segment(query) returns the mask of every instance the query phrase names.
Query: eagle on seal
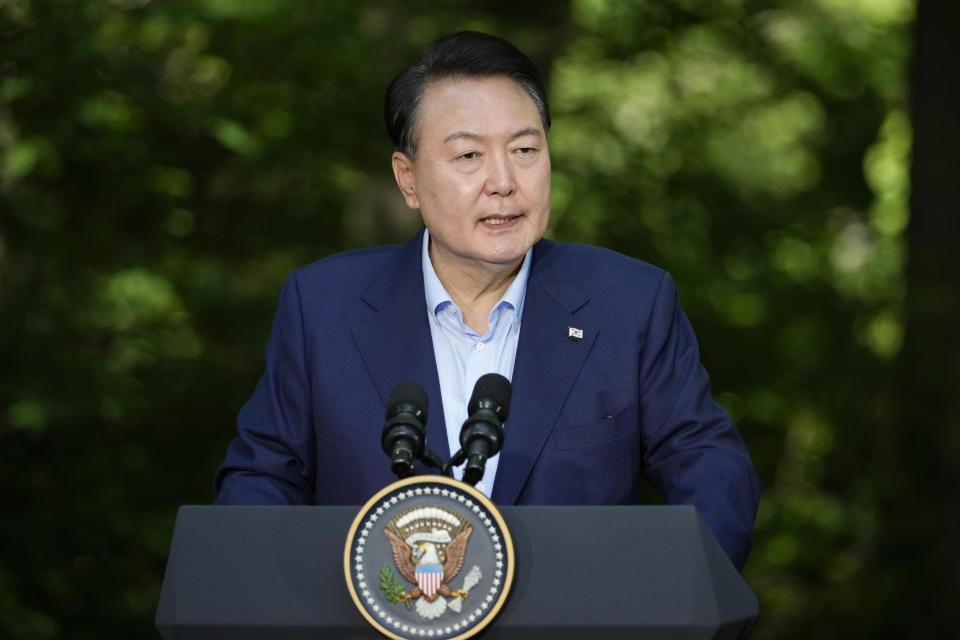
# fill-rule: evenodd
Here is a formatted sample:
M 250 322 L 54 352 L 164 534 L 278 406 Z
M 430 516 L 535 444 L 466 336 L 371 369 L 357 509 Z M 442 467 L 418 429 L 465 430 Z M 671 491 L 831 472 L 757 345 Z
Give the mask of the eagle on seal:
M 467 545 L 473 528 L 467 523 L 458 534 L 442 549 L 432 542 L 419 542 L 415 549 L 396 533 L 389 528 L 383 530 L 391 544 L 394 561 L 399 573 L 414 586 L 409 593 L 404 594 L 406 599 L 414 600 L 423 596 L 426 601 L 432 603 L 440 596 L 465 598 L 466 594 L 459 590 L 455 591 L 450 588 L 449 582 L 455 578 L 464 564 Z M 446 560 L 441 561 L 440 556 L 442 552 Z

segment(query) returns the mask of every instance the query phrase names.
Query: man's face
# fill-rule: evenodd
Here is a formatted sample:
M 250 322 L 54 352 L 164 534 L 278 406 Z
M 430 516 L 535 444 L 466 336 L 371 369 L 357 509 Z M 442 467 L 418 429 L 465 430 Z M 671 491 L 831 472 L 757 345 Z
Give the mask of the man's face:
M 528 94 L 520 85 L 505 77 L 440 81 L 429 85 L 423 97 L 417 122 L 418 148 L 416 160 L 395 152 L 393 160 L 395 175 L 409 207 L 420 210 L 432 240 L 430 255 L 439 274 L 444 269 L 475 271 L 477 267 L 490 270 L 516 266 L 530 247 L 543 236 L 549 218 L 550 160 L 546 137 L 537 108 Z

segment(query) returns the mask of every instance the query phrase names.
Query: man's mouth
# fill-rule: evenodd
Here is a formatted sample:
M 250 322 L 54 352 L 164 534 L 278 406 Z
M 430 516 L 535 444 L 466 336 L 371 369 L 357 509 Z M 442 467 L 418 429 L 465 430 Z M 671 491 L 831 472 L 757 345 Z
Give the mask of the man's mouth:
M 509 216 L 501 216 L 491 217 L 485 218 L 481 220 L 483 223 L 495 226 L 504 224 L 516 219 L 520 217 L 519 215 L 511 215 Z

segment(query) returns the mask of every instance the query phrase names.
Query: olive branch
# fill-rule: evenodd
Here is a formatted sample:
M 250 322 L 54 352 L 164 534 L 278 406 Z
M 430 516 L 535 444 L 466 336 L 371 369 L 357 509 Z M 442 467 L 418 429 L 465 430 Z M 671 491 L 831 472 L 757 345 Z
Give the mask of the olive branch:
M 412 608 L 408 600 L 408 597 L 404 589 L 403 583 L 396 581 L 393 571 L 388 564 L 384 564 L 379 572 L 380 586 L 383 591 L 386 598 L 389 602 L 403 602 L 408 610 Z

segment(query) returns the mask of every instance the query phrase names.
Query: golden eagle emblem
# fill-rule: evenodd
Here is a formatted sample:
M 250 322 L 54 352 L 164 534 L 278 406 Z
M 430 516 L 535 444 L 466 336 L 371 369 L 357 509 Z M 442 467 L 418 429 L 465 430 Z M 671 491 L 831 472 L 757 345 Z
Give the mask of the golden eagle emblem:
M 454 511 L 443 507 L 429 505 L 414 507 L 401 512 L 389 522 L 384 531 L 390 543 L 395 566 L 400 575 L 410 583 L 408 591 L 402 583 L 394 581 L 392 573 L 386 564 L 381 571 L 381 586 L 388 600 L 395 602 L 414 603 L 416 611 L 424 618 L 433 619 L 443 614 L 448 606 L 455 611 L 460 611 L 460 602 L 467 598 L 468 592 L 480 579 L 479 567 L 475 567 L 468 573 L 462 588 L 455 590 L 449 584 L 460 572 L 464 564 L 468 543 L 474 528 Z

